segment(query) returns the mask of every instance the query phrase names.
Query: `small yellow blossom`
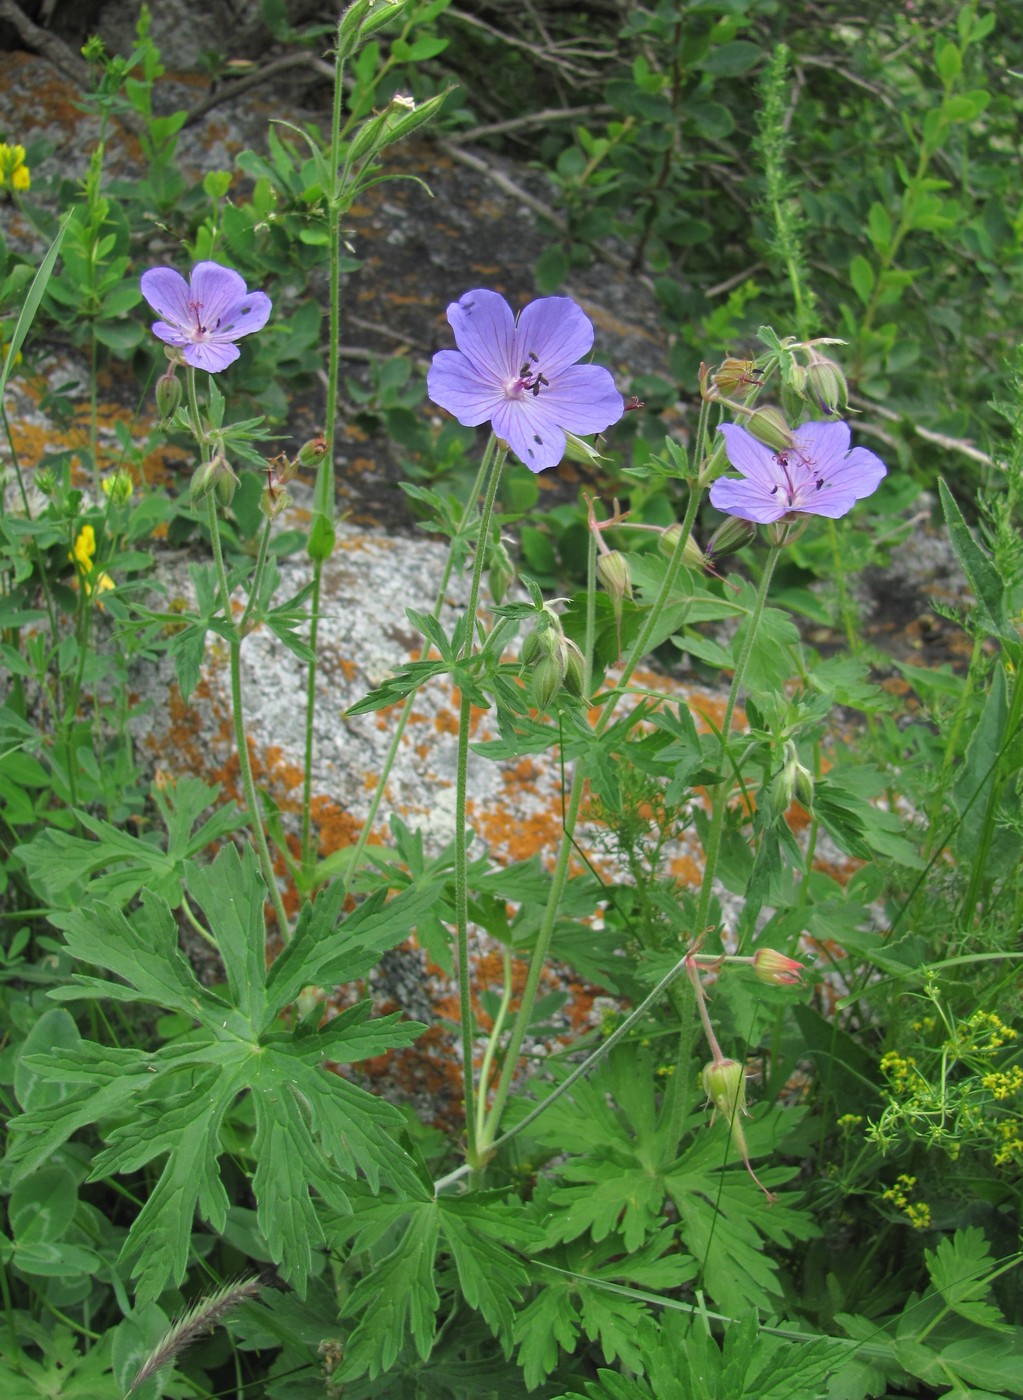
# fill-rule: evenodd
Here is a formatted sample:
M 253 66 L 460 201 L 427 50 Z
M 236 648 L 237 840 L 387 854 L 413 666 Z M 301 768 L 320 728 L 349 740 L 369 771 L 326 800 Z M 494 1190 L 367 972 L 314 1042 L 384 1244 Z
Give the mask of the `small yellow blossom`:
M 0 141 L 0 188 L 9 185 L 13 190 L 24 191 L 30 187 L 30 172 L 25 162 L 25 148 L 21 145 L 9 145 Z
M 116 586 L 112 578 L 103 571 L 94 579 L 90 578 L 94 571 L 93 561 L 96 553 L 95 531 L 91 525 L 85 524 L 81 529 L 68 556 L 71 561 L 77 564 L 81 577 L 82 586 L 86 596 L 91 596 L 94 590 L 98 593 L 112 589 Z

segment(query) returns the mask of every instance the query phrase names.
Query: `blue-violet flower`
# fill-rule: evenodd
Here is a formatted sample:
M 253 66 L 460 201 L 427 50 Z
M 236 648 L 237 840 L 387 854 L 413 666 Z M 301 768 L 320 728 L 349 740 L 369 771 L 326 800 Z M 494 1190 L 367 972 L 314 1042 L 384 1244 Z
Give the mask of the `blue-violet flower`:
M 467 427 L 490 421 L 493 431 L 532 472 L 539 472 L 560 462 L 566 449 L 565 431 L 581 435 L 600 432 L 623 416 L 624 402 L 607 368 L 576 362 L 590 351 L 594 336 L 592 324 L 575 301 L 562 297 L 540 298 L 526 307 L 516 322 L 508 303 L 496 292 L 480 289 L 467 292 L 447 308 L 447 318 L 454 331 L 457 349 L 436 352 L 427 379 L 428 397 Z
M 846 514 L 856 501 L 874 492 L 886 474 L 885 464 L 870 450 L 859 446 L 849 451 L 850 429 L 845 421 L 809 421 L 792 430 L 792 445 L 776 450 L 758 441 L 744 428 L 735 424 L 722 425 L 728 459 L 744 479 L 720 478 L 711 485 L 710 500 L 717 509 L 755 523 L 773 523 L 792 513 L 814 514 L 836 519 Z
M 152 327 L 154 334 L 163 341 L 182 350 L 186 364 L 213 373 L 221 371 L 238 358 L 240 353 L 233 342 L 262 328 L 269 318 L 272 302 L 265 292 L 248 292 L 241 274 L 209 260 L 194 265 L 189 283 L 173 268 L 163 266 L 150 269 L 141 278 L 141 291 L 147 302 L 161 318 Z

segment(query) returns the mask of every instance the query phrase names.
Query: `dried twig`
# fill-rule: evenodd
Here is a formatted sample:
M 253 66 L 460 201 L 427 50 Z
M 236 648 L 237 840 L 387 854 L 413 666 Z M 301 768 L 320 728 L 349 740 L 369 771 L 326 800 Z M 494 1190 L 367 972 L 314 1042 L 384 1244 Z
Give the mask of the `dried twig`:
M 0 0 L 0 18 L 11 25 L 28 48 L 45 59 L 80 85 L 85 86 L 89 83 L 89 68 L 87 63 L 57 36 L 38 26 L 11 0 Z

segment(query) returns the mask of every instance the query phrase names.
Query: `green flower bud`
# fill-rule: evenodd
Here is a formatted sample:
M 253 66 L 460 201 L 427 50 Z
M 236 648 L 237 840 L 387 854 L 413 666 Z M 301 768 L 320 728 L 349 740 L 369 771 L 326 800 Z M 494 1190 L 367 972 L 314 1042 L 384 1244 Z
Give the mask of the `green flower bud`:
M 531 689 L 533 703 L 540 712 L 546 712 L 561 688 L 566 672 L 566 661 L 562 656 L 551 654 L 540 656 L 532 672 Z
M 525 636 L 521 650 L 520 658 L 523 665 L 529 666 L 536 662 L 545 649 L 537 631 L 533 630 Z
M 190 485 L 190 497 L 193 505 L 197 505 L 205 499 L 214 488 L 213 463 L 204 463 L 194 472 Z
M 674 555 L 679 540 L 682 534 L 682 524 L 677 522 L 661 531 L 658 537 L 658 547 L 661 553 L 670 558 Z M 704 554 L 690 532 L 683 546 L 683 562 L 686 567 L 695 570 L 702 570 L 706 562 Z
M 728 516 L 712 535 L 708 543 L 706 552 L 708 559 L 713 560 L 737 552 L 756 539 L 757 530 L 754 523 L 735 516 Z
M 43 495 L 50 496 L 56 491 L 58 483 L 57 473 L 52 468 L 39 468 L 35 474 L 34 481 L 37 488 Z
M 565 662 L 564 683 L 564 688 L 568 693 L 577 698 L 582 698 L 584 694 L 585 674 L 585 660 L 581 651 L 577 645 L 569 639 L 564 639 L 564 658 Z
M 133 480 L 129 472 L 120 469 L 102 480 L 101 484 L 103 492 L 115 506 L 128 504 L 132 497 L 134 486 Z
M 760 981 L 770 985 L 795 985 L 801 983 L 801 976 L 805 965 L 770 948 L 760 948 L 753 956 L 752 966 L 755 974 Z
M 748 431 L 759 441 L 777 452 L 794 449 L 794 437 L 782 412 L 775 407 L 767 406 L 755 410 L 745 424 Z
M 215 472 L 213 485 L 220 505 L 226 507 L 230 505 L 239 482 L 238 478 L 225 458 L 214 459 Z
M 182 387 L 171 368 L 156 381 L 155 393 L 158 410 L 162 418 L 166 420 L 172 418 L 180 405 L 182 396 Z
M 822 410 L 831 415 L 840 415 L 848 405 L 848 385 L 842 370 L 836 362 L 813 351 L 813 357 L 807 367 L 807 389 L 809 394 L 819 405 Z
M 727 357 L 711 376 L 711 382 L 718 392 L 726 395 L 732 393 L 735 389 L 742 388 L 748 394 L 752 389 L 761 387 L 762 374 L 758 371 L 755 360 L 747 360 L 734 357 Z
M 619 604 L 624 597 L 633 598 L 630 573 L 627 558 L 619 551 L 613 550 L 607 553 L 599 554 L 596 563 L 596 575 L 610 596 Z
M 322 435 L 318 436 L 305 442 L 298 452 L 297 461 L 302 468 L 311 469 L 318 467 L 326 456 L 327 446 L 325 439 Z
M 744 1066 L 731 1059 L 708 1062 L 702 1073 L 702 1082 L 704 1090 L 717 1111 L 721 1113 L 731 1125 L 739 1113 L 746 1113 L 745 1083 L 746 1079 Z

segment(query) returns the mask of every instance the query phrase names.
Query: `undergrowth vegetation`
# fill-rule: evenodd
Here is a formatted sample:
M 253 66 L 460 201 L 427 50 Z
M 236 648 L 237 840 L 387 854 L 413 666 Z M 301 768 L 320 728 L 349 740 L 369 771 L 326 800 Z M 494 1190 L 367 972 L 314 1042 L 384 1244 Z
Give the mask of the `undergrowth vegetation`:
M 1018 181 L 1020 45 L 1010 6 L 793 7 L 757 0 L 572 9 L 357 0 L 327 24 L 293 24 L 284 0 L 265 0 L 274 71 L 313 71 L 324 88 L 319 121 L 283 114 L 230 168 L 187 179 L 178 147 L 193 113 L 174 104 L 145 7 L 131 55 L 86 43 L 93 140 L 83 180 L 54 171 L 44 137 L 0 131 L 0 406 L 4 438 L 0 557 L 0 1069 L 5 1127 L 0 1388 L 9 1400 L 184 1397 L 691 1400 L 1023 1396 L 1023 992 L 1019 970 L 1023 899 L 1023 357 L 1010 308 L 1023 289 Z M 346 241 L 362 197 L 395 174 L 391 148 L 409 136 L 544 173 L 535 299 L 515 307 L 469 272 L 429 369 L 405 355 L 343 372 L 350 293 L 371 278 Z M 401 455 L 408 506 L 438 541 L 436 574 L 396 624 L 416 634 L 411 657 L 348 706 L 342 724 L 388 730 L 365 820 L 329 850 L 317 825 L 316 750 L 323 733 L 325 577 L 337 550 L 338 425 L 353 418 Z M 936 667 L 882 653 L 864 628 L 862 576 L 884 580 L 923 535 L 947 553 L 962 587 L 933 609 L 956 644 Z M 136 739 L 167 663 L 186 709 L 219 666 L 229 695 L 236 799 L 168 752 L 154 773 Z M 304 722 L 300 810 L 280 811 L 253 758 L 275 738 L 251 724 L 241 658 L 256 632 L 301 669 Z M 555 794 L 558 840 L 508 861 L 483 843 L 471 775 L 526 764 Z M 572 277 L 599 261 L 654 295 L 661 370 L 632 376 L 571 295 Z M 443 840 L 390 803 L 414 708 L 443 696 L 456 745 Z M 458 1091 L 457 1112 L 379 1088 L 374 1073 L 439 1031 Z M 28 385 L 52 425 L 78 424 L 74 447 L 20 447 L 15 392 Z M 431 1024 L 374 1004 L 374 974 L 407 958 Z M 139 387 L 110 448 L 100 429 L 100 386 L 112 376 Z M 567 461 L 590 485 L 541 511 L 536 477 Z M 181 490 L 154 487 L 146 464 L 168 443 L 190 466 Z M 110 141 L 122 126 L 139 139 L 138 179 L 110 174 Z M 292 444 L 293 405 L 321 385 L 322 430 Z M 206 55 L 222 103 L 237 90 L 227 56 Z M 364 792 L 331 791 L 337 811 L 364 810 Z M 595 1009 L 585 1023 L 560 1016 L 578 993 Z M 188 566 L 168 589 L 168 542 Z

